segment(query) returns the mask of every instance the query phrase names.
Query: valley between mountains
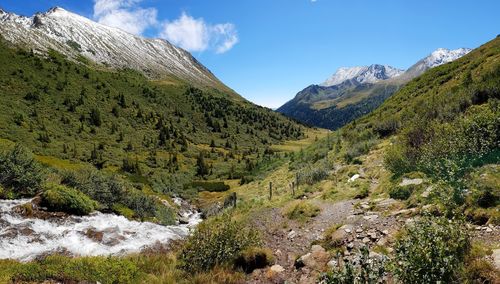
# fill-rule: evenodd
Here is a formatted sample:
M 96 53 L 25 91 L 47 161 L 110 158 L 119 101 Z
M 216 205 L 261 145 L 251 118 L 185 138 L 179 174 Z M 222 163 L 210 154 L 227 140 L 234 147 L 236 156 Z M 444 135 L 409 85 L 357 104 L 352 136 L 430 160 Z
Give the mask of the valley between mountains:
M 164 40 L 143 38 L 93 21 L 61 8 L 56 8 L 27 17 L 0 10 L 0 283 L 500 283 L 500 37 L 473 49 L 436 50 L 406 70 L 378 64 L 340 69 L 324 83 L 307 87 L 276 111 L 252 103 L 227 86 L 188 52 Z

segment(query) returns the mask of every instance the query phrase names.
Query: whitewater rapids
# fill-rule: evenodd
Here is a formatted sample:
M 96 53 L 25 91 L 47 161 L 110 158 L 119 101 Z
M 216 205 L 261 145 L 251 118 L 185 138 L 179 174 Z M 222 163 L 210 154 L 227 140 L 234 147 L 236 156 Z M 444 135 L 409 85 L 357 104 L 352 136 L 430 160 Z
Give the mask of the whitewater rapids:
M 166 244 L 170 241 L 188 236 L 192 228 L 202 221 L 200 212 L 184 211 L 183 216 L 188 220 L 188 224 L 168 226 L 163 226 L 148 222 L 131 221 L 122 216 L 97 212 L 85 217 L 71 216 L 57 219 L 53 218 L 46 220 L 31 218 L 26 218 L 13 212 L 14 207 L 30 202 L 29 198 L 21 200 L 0 200 L 0 259 L 14 259 L 22 261 L 30 261 L 39 256 L 58 252 L 75 256 L 120 255 L 137 252 L 157 244 Z

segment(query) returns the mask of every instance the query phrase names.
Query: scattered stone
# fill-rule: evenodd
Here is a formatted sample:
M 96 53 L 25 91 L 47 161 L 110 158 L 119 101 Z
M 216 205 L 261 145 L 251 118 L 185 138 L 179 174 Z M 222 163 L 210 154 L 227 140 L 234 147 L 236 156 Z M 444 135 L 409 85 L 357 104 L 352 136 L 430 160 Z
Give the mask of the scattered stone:
M 85 232 L 85 236 L 90 239 L 96 242 L 100 242 L 99 243 L 103 241 L 104 233 L 100 231 L 97 231 L 93 229 L 89 229 Z
M 434 187 L 433 185 L 429 185 L 431 186 L 427 187 L 421 195 L 421 197 L 425 198 L 429 197 L 430 193 L 433 191 Z
M 348 182 L 353 182 L 361 176 L 358 174 L 356 174 L 354 175 L 350 178 L 349 177 Z
M 492 229 L 488 227 L 485 231 L 489 233 L 493 231 Z
M 492 255 L 494 264 L 496 268 L 500 270 L 500 249 L 494 249 Z
M 327 266 L 331 269 L 332 269 L 336 268 L 338 264 L 337 260 L 334 259 L 330 260 L 327 264 Z
M 403 178 L 402 182 L 398 185 L 400 186 L 417 185 L 419 185 L 423 183 L 423 179 L 420 178 L 412 179 Z
M 359 228 L 356 230 L 356 233 L 362 233 L 363 231 L 363 229 Z
M 292 231 L 289 232 L 287 236 L 287 238 L 291 240 L 297 236 L 297 233 L 296 232 L 292 230 Z
M 280 265 L 276 264 L 270 267 L 270 271 L 271 271 L 275 273 L 281 273 L 285 271 L 285 269 Z
M 342 226 L 337 230 L 343 230 L 347 233 L 351 233 L 353 228 L 353 225 L 347 224 Z
M 370 221 L 372 221 L 378 218 L 378 215 L 366 215 L 368 216 L 363 216 L 363 219 Z
M 311 249 L 311 252 L 306 254 L 302 256 L 295 262 L 295 266 L 296 268 L 300 268 L 304 266 L 311 269 L 316 270 L 318 270 L 322 268 L 328 261 L 328 254 L 325 250 L 324 248 L 319 245 L 313 245 Z
M 369 232 L 368 235 L 370 238 L 370 239 L 374 241 L 378 239 L 378 237 L 376 233 L 374 232 Z
M 384 230 L 381 232 L 385 235 L 388 235 L 389 233 L 389 231 L 388 230 Z
M 370 239 L 366 237 L 365 238 L 364 237 L 362 241 L 365 245 L 366 244 L 370 242 Z
M 417 209 L 415 208 L 411 208 L 409 209 L 404 209 L 394 212 L 390 215 L 395 216 L 401 215 L 408 216 L 416 212 Z
M 281 250 L 277 249 L 275 252 L 275 255 L 279 257 L 279 256 L 283 255 L 282 254 Z

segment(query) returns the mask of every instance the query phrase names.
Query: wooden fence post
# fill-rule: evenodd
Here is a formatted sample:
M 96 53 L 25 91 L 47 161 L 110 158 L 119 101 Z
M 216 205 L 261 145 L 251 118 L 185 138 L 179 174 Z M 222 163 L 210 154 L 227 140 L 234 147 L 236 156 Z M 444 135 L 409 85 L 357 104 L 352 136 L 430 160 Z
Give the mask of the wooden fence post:
M 233 204 L 233 208 L 236 208 L 237 199 L 237 195 L 236 192 L 233 192 L 232 194 Z
M 296 183 L 295 181 L 296 187 L 297 192 L 299 189 L 299 175 L 300 174 L 296 173 Z
M 269 185 L 269 200 L 273 199 L 272 198 L 272 182 L 270 182 Z
M 295 181 L 292 181 L 291 185 L 292 193 L 292 197 L 296 196 L 295 195 Z

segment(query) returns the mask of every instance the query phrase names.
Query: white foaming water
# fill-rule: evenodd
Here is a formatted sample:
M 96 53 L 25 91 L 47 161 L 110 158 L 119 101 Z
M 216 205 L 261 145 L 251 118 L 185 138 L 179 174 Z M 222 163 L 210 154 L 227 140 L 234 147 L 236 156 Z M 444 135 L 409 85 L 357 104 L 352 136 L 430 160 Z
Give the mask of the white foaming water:
M 13 212 L 13 208 L 31 201 L 27 199 L 21 200 L 0 200 L 0 259 L 16 259 L 22 261 L 29 261 L 41 255 L 57 252 L 62 252 L 77 256 L 116 255 L 138 252 L 156 244 L 165 244 L 172 240 L 188 236 L 192 228 L 202 221 L 201 216 L 198 212 L 184 212 L 182 217 L 186 217 L 189 221 L 186 225 L 163 226 L 148 222 L 131 221 L 122 216 L 97 212 L 88 216 L 80 217 L 72 216 L 64 218 L 46 220 L 31 218 L 25 218 Z

